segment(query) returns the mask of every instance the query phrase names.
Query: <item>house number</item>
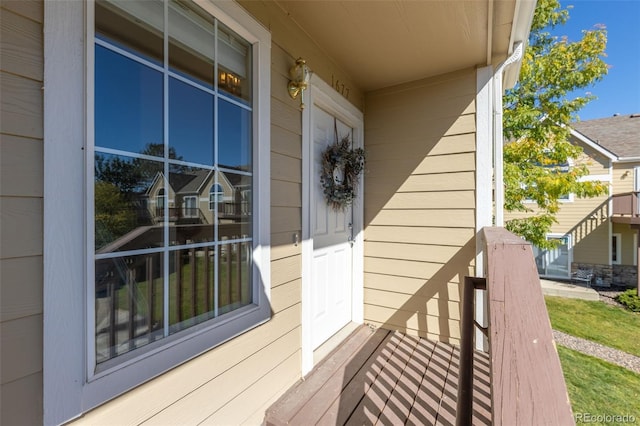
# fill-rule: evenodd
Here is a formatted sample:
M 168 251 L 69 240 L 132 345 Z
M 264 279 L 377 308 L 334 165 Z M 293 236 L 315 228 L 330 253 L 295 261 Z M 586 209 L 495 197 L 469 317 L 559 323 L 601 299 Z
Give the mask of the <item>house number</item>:
M 332 75 L 332 87 L 339 93 L 344 97 L 347 99 L 349 98 L 349 93 L 350 89 L 349 88 L 345 86 L 345 84 L 341 82 Z

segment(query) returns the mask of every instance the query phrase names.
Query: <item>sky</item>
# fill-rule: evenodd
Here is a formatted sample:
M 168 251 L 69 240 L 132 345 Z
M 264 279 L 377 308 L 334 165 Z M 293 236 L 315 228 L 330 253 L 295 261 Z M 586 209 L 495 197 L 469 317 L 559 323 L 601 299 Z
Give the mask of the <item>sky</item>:
M 578 112 L 581 121 L 609 117 L 615 114 L 627 114 L 640 113 L 640 0 L 560 0 L 562 7 L 573 6 L 569 11 L 569 19 L 566 24 L 555 28 L 551 33 L 558 36 L 567 35 L 570 41 L 580 40 L 582 30 L 592 29 L 599 24 L 605 25 L 608 39 L 605 62 L 610 66 L 609 71 L 602 81 L 585 90 L 598 97 Z

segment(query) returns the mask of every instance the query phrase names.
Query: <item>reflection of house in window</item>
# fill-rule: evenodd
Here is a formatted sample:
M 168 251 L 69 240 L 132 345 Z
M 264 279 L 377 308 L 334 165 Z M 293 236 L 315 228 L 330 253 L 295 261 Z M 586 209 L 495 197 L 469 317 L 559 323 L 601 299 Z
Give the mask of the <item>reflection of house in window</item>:
M 164 216 L 165 198 L 165 190 L 164 188 L 160 188 L 157 193 L 156 198 L 156 207 L 157 211 L 156 215 L 161 217 Z
M 216 183 L 211 186 L 209 193 L 209 210 L 212 211 L 215 209 L 215 203 L 222 203 L 224 194 L 223 188 L 221 184 Z
M 186 196 L 183 200 L 183 216 L 191 218 L 198 217 L 197 196 Z

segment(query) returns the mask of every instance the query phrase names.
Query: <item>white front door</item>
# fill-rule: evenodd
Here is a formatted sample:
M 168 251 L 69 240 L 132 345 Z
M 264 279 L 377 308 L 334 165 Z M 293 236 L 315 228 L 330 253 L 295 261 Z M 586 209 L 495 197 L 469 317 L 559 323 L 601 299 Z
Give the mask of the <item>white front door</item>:
M 312 109 L 312 133 L 311 162 L 310 227 L 313 245 L 311 289 L 312 296 L 311 317 L 312 348 L 316 348 L 347 324 L 352 319 L 353 253 L 352 247 L 353 231 L 353 215 L 351 206 L 343 210 L 335 210 L 327 204 L 319 178 L 322 170 L 322 153 L 328 146 L 336 141 L 336 132 L 338 139 L 348 135 L 353 139 L 353 129 L 331 114 L 313 104 Z

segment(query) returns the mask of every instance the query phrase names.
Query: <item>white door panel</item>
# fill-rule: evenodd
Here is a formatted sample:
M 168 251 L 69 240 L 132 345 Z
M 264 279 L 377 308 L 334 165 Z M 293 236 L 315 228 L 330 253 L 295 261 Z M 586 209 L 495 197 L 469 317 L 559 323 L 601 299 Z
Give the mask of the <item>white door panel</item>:
M 314 127 L 311 165 L 312 181 L 310 198 L 312 207 L 311 218 L 313 233 L 312 291 L 314 296 L 312 316 L 312 344 L 315 349 L 349 322 L 351 318 L 352 276 L 352 254 L 351 239 L 352 209 L 348 208 L 343 211 L 337 211 L 330 207 L 325 200 L 320 178 L 322 166 L 321 161 L 322 152 L 336 140 L 336 125 L 339 138 L 351 133 L 351 129 L 329 114 L 314 105 L 312 113 Z

